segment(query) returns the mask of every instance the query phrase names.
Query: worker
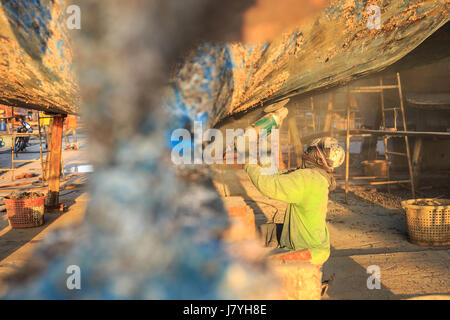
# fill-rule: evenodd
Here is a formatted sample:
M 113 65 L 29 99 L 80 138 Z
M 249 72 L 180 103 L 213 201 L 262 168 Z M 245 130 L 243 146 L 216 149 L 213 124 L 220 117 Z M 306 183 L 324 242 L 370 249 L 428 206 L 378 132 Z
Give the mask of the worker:
M 281 253 L 274 256 L 286 260 L 304 260 L 316 265 L 322 265 L 328 258 L 330 254 L 330 240 L 326 222 L 328 195 L 329 191 L 335 189 L 336 183 L 332 174 L 335 168 L 339 167 L 344 162 L 345 154 L 343 148 L 339 146 L 336 139 L 329 137 L 315 139 L 310 143 L 302 157 L 302 164 L 300 168 L 288 172 L 271 175 L 260 174 L 262 167 L 258 165 L 246 165 L 245 169 L 251 181 L 264 196 L 288 203 L 286 211 L 278 249 Z
M 66 147 L 65 150 L 73 149 L 74 150 L 78 150 L 79 148 L 77 141 L 76 131 L 77 127 L 77 117 L 74 115 L 72 115 L 68 114 L 65 120 L 65 129 L 64 134 Z M 70 134 L 72 134 L 73 141 L 73 145 L 71 145 L 68 136 Z

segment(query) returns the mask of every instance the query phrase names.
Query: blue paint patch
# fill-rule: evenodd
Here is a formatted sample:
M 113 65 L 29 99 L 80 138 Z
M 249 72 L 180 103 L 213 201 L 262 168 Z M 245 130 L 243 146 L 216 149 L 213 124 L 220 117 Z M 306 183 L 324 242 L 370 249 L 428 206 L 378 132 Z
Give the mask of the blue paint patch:
M 63 41 L 59 40 L 56 43 L 57 48 L 59 52 L 59 54 L 63 59 L 67 60 L 67 57 L 65 56 L 63 48 L 64 48 L 64 44 Z
M 210 118 L 210 113 L 220 104 L 219 108 L 221 109 L 224 102 L 218 100 L 224 97 L 231 99 L 232 93 L 232 71 L 235 66 L 231 58 L 228 45 L 220 45 L 209 43 L 199 45 L 195 52 L 195 56 L 179 63 L 183 66 L 190 65 L 195 66 L 197 71 L 195 81 L 191 81 L 184 76 L 180 77 L 176 76 L 174 81 L 171 85 L 171 94 L 165 102 L 164 107 L 170 115 L 169 124 L 169 129 L 166 135 L 166 146 L 170 149 L 174 147 L 174 142 L 170 141 L 170 132 L 176 129 L 181 128 L 192 129 L 194 122 L 201 122 L 204 129 L 206 128 Z M 184 92 L 182 88 L 186 87 L 187 83 L 189 86 L 189 92 Z M 186 96 L 195 92 L 196 97 Z M 184 68 L 180 68 L 180 72 Z
M 357 21 L 361 21 L 366 10 L 367 2 L 364 0 L 360 1 L 355 1 L 355 9 L 356 19 Z
M 345 4 L 346 1 L 345 0 L 341 0 L 341 2 L 339 3 L 337 2 L 332 4 L 334 5 L 327 7 L 324 11 L 325 15 L 331 16 L 335 18 L 342 12 L 342 8 Z
M 408 8 L 410 5 L 410 0 L 403 0 L 403 4 L 399 5 L 399 8 Z
M 49 28 L 51 19 L 51 10 L 53 5 L 53 1 L 29 0 L 1 0 L 3 9 L 10 23 L 10 25 L 17 39 L 23 50 L 27 52 L 33 59 L 41 60 L 43 55 L 48 51 L 47 43 L 50 36 L 50 32 Z

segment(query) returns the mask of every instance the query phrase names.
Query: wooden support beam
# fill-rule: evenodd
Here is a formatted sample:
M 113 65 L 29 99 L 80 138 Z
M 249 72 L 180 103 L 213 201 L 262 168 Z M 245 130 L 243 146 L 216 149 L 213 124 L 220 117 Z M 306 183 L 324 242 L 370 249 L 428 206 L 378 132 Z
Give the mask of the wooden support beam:
M 51 130 L 51 149 L 50 158 L 48 166 L 49 177 L 48 198 L 48 207 L 52 209 L 58 208 L 59 204 L 59 197 L 60 181 L 61 167 L 62 145 L 63 130 L 64 116 L 58 115 L 53 118 Z
M 372 136 L 368 138 L 368 145 L 367 156 L 368 160 L 375 160 L 377 157 L 377 149 L 378 137 L 376 136 Z M 377 106 L 377 111 L 376 116 L 373 123 L 373 126 L 375 130 L 379 130 L 382 123 L 382 116 L 383 118 L 382 112 L 382 108 L 381 106 Z
M 296 157 L 297 168 L 298 166 L 299 168 L 302 164 L 303 145 L 300 136 L 298 128 L 294 117 L 290 117 L 288 121 L 288 128 L 293 146 L 294 146 L 294 150 Z
M 384 92 L 382 89 L 380 92 L 381 106 L 382 125 L 381 123 L 382 130 L 386 130 L 386 116 L 385 112 L 386 112 L 384 96 Z M 388 138 L 387 136 L 386 136 L 383 137 L 384 142 L 385 156 L 385 161 L 388 162 L 389 160 Z M 389 182 L 390 178 L 390 166 L 387 166 L 387 179 Z M 383 86 L 383 79 L 384 78 L 380 77 L 379 82 L 380 86 Z M 390 194 L 391 189 L 389 184 L 387 188 L 387 189 Z
M 413 174 L 414 184 L 416 188 L 420 185 L 420 170 L 422 159 L 423 142 L 423 138 L 421 137 L 417 137 L 419 138 L 416 138 L 414 147 L 412 163 L 413 167 Z
M 50 120 L 49 126 L 47 130 L 47 143 L 48 141 L 47 147 L 47 151 L 46 158 L 44 162 L 43 173 L 43 179 L 44 181 L 48 181 L 49 177 L 49 166 L 50 160 L 51 140 L 51 130 L 53 126 L 53 117 L 51 117 Z

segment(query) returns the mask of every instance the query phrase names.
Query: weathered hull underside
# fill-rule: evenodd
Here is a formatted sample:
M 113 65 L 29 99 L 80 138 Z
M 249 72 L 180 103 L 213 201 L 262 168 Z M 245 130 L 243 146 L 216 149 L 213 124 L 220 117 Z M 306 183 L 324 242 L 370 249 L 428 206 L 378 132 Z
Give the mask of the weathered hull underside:
M 176 109 L 182 108 L 195 115 L 206 114 L 211 126 L 232 115 L 291 96 L 342 84 L 385 68 L 402 58 L 448 21 L 449 1 L 406 1 L 400 0 L 386 1 L 381 5 L 381 24 L 379 29 L 368 29 L 367 22 L 372 12 L 367 11 L 368 4 L 364 1 L 335 1 L 318 16 L 304 22 L 291 32 L 281 36 L 270 43 L 245 44 L 205 45 L 186 60 L 175 81 Z M 37 4 L 33 2 L 26 4 L 13 0 L 2 0 L 0 8 L 0 103 L 28 108 L 61 113 L 77 113 L 80 101 L 78 88 L 72 67 L 72 54 L 66 28 L 64 12 L 65 2 L 44 0 Z
M 193 118 L 208 118 L 209 124 L 213 126 L 230 116 L 281 100 L 294 95 L 304 94 L 316 90 L 344 84 L 348 82 L 379 71 L 395 63 L 414 49 L 449 20 L 449 1 L 405 1 L 401 0 L 385 1 L 381 5 L 381 21 L 380 28 L 368 28 L 367 22 L 372 12 L 366 10 L 370 4 L 363 1 L 341 1 L 335 1 L 318 16 L 298 26 L 293 32 L 283 35 L 270 43 L 246 44 L 205 45 L 188 57 L 185 64 L 179 71 L 174 83 L 175 109 L 182 109 Z
M 58 1 L 42 0 L 37 2 L 31 1 L 1 0 L 0 6 L 0 104 L 47 111 L 57 113 L 77 113 L 80 105 L 79 91 L 72 67 L 72 53 L 66 27 L 65 7 L 65 1 Z

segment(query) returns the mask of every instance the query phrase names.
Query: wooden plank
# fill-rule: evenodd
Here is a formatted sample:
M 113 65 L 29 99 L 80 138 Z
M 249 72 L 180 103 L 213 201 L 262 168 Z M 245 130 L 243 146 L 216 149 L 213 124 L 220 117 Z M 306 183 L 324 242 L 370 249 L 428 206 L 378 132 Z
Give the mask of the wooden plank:
M 59 204 L 60 175 L 61 171 L 62 142 L 63 134 L 63 130 L 64 116 L 54 116 L 52 124 L 51 146 L 50 161 L 48 165 L 49 174 L 48 201 L 48 208 L 57 208 Z
M 406 152 L 408 164 L 409 174 L 410 174 L 411 186 L 412 198 L 415 198 L 414 174 L 413 171 L 411 156 L 409 142 L 408 136 L 406 135 L 404 136 L 406 147 Z M 402 89 L 401 82 L 400 75 L 401 74 L 397 73 L 398 89 L 400 101 L 401 114 L 402 118 L 403 129 L 407 132 L 406 119 Z
M 385 111 L 386 113 L 384 92 L 382 89 L 380 93 L 381 104 L 380 109 L 381 107 L 381 118 L 382 116 L 381 125 L 381 129 L 386 129 L 386 116 Z M 385 157 L 385 161 L 388 162 L 389 160 L 388 140 L 388 136 L 384 136 L 383 139 L 384 143 Z M 389 182 L 390 178 L 390 166 L 388 166 L 387 169 L 387 179 Z M 379 82 L 380 86 L 383 86 L 383 77 L 380 77 Z M 389 184 L 388 187 L 388 191 L 390 194 L 391 189 Z

